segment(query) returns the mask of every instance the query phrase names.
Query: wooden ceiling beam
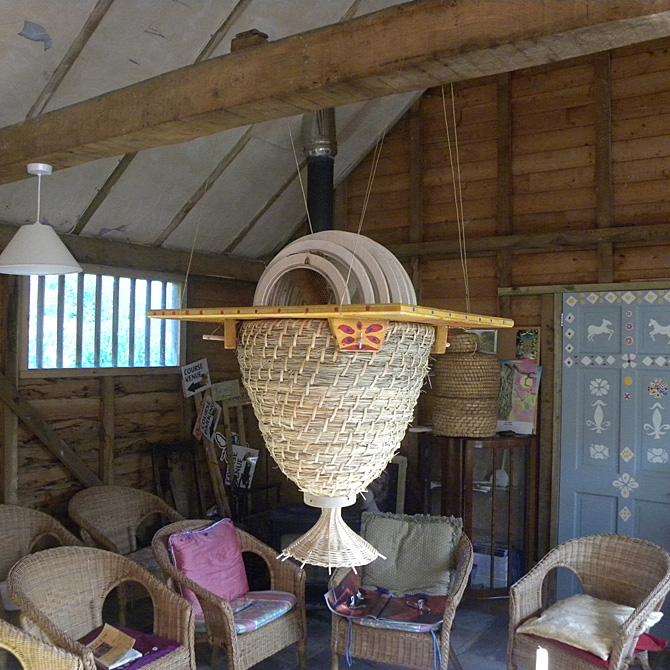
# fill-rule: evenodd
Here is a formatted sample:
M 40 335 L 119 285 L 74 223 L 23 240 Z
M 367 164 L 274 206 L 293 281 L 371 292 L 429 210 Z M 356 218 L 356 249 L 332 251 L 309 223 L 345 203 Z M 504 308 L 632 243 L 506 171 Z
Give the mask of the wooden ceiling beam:
M 189 262 L 190 253 L 186 251 L 120 242 L 114 240 L 86 237 L 70 234 L 61 234 L 60 237 L 80 263 L 134 269 L 142 271 L 155 271 L 185 275 Z M 251 282 L 256 282 L 265 268 L 264 262 L 254 259 L 235 255 L 219 254 L 207 254 L 195 252 L 192 259 L 190 274 Z M 4 247 L 16 232 L 17 226 L 6 223 L 0 223 L 0 248 Z
M 236 53 L 206 60 L 0 130 L 0 184 L 23 178 L 26 162 L 49 162 L 61 168 L 159 146 L 178 143 L 239 126 L 397 93 L 426 88 L 448 81 L 489 75 L 583 55 L 670 35 L 670 0 L 570 0 L 416 0 L 342 23 L 310 31 Z
M 505 251 L 516 253 L 532 251 L 585 248 L 604 243 L 647 244 L 670 243 L 670 225 L 666 224 L 615 226 L 604 228 L 578 229 L 559 232 L 497 235 L 480 237 L 468 237 L 466 244 L 468 255 L 487 255 Z M 454 256 L 459 254 L 459 243 L 458 239 L 388 245 L 390 250 L 400 259 L 416 256 Z

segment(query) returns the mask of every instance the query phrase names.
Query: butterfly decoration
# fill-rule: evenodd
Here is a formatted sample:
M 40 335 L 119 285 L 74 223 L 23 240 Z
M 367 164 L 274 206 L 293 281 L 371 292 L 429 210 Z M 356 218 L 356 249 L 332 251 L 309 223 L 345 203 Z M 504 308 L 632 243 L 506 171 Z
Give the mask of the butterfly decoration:
M 357 319 L 353 320 L 346 320 L 334 319 L 331 327 L 338 344 L 338 348 L 343 351 L 355 351 L 374 352 L 379 351 L 384 342 L 388 327 L 388 321 L 374 321 Z

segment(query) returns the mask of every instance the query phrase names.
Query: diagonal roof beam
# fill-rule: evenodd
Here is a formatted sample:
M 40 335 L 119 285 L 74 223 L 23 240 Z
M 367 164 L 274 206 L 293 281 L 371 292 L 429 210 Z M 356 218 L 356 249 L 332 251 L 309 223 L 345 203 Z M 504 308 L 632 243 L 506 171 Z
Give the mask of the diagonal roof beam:
M 477 77 L 546 63 L 662 37 L 670 35 L 670 0 L 570 0 L 416 0 L 396 7 L 185 67 L 0 130 L 0 184 L 23 178 L 24 164 L 38 160 L 67 167 L 106 157 L 190 140 L 230 128 L 391 94 L 427 88 L 448 81 Z
M 65 54 L 28 112 L 26 118 L 29 119 L 37 116 L 42 113 L 89 40 L 115 0 L 99 0 L 91 11 L 80 31 L 70 45 Z
M 129 152 L 122 157 L 77 221 L 76 225 L 72 232 L 79 235 L 83 230 L 119 180 L 131 165 L 138 152 Z M 238 0 L 238 1 L 215 32 L 210 37 L 195 59 L 196 64 L 209 58 L 223 40 L 233 25 L 242 14 L 246 10 L 253 0 Z M 110 2 L 114 0 L 99 0 Z
M 246 146 L 252 136 L 254 127 L 252 124 L 238 140 L 227 155 L 223 157 L 217 165 L 180 209 L 169 224 L 153 242 L 157 245 L 161 246 L 181 224 L 192 210 L 223 174 Z M 238 233 L 232 243 L 225 249 L 226 253 L 233 250 L 253 227 L 261 215 L 257 215 Z M 351 19 L 355 14 L 362 0 L 354 0 L 339 21 L 345 21 Z M 275 202 L 289 185 L 293 178 L 281 185 L 279 190 L 263 207 L 263 212 Z M 299 169 L 304 165 L 301 163 Z

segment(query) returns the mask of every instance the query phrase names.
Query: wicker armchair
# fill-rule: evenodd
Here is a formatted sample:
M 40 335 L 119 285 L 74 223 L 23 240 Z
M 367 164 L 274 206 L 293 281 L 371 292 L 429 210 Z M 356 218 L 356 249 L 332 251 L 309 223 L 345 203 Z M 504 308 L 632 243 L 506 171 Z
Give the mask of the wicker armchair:
M 46 643 L 26 633 L 6 622 L 0 620 L 0 648 L 10 652 L 20 663 L 24 670 L 83 670 L 84 667 L 81 660 L 76 656 L 54 646 Z
M 147 590 L 153 603 L 154 619 L 153 631 L 155 635 L 177 642 L 181 646 L 158 660 L 145 666 L 145 670 L 195 670 L 194 641 L 194 615 L 191 606 L 148 572 L 128 559 L 114 553 L 87 547 L 60 547 L 39 552 L 21 559 L 10 571 L 9 580 L 10 593 L 22 610 L 21 618 L 24 629 L 38 634 L 81 659 L 85 670 L 97 670 L 92 653 L 77 640 L 103 624 L 102 610 L 105 599 L 112 589 L 124 582 L 137 582 Z
M 294 643 L 298 642 L 298 656 L 300 667 L 304 669 L 306 645 L 305 573 L 292 562 L 279 562 L 276 557 L 276 552 L 242 530 L 237 529 L 242 551 L 258 555 L 265 561 L 270 575 L 271 589 L 293 593 L 297 599 L 297 605 L 292 611 L 254 631 L 238 635 L 235 631 L 233 612 L 228 602 L 200 586 L 180 573 L 171 562 L 167 547 L 167 540 L 171 534 L 210 526 L 212 522 L 200 520 L 189 520 L 168 525 L 157 532 L 152 542 L 154 554 L 170 585 L 174 588 L 189 588 L 197 597 L 203 610 L 205 619 L 207 639 L 214 650 L 221 648 L 228 653 L 228 670 L 244 670 Z
M 71 498 L 68 508 L 69 517 L 80 526 L 82 538 L 87 544 L 125 555 L 132 554 L 137 551 L 137 531 L 142 522 L 152 515 L 160 515 L 168 522 L 180 521 L 184 517 L 157 496 L 135 488 L 116 486 L 94 486 L 80 491 Z
M 4 583 L 11 568 L 19 559 L 31 553 L 40 547 L 40 543 L 46 541 L 62 545 L 79 545 L 83 544 L 76 537 L 51 516 L 33 509 L 3 503 L 0 507 L 0 535 L 3 540 L 0 544 L 0 583 L 0 588 L 4 588 Z M 0 600 L 0 617 L 5 618 L 5 614 L 2 602 Z
M 555 568 L 566 568 L 574 572 L 581 582 L 584 594 L 634 607 L 635 611 L 621 629 L 609 659 L 608 670 L 624 670 L 628 668 L 637 642 L 649 614 L 662 608 L 664 600 L 670 589 L 670 554 L 652 543 L 629 537 L 613 535 L 600 535 L 572 540 L 552 550 L 526 575 L 510 589 L 510 629 L 508 651 L 508 666 L 509 670 L 534 669 L 537 640 L 516 632 L 517 627 L 530 617 L 539 615 L 543 608 L 542 596 L 545 577 Z M 548 641 L 544 646 L 549 650 L 551 670 L 593 670 L 593 666 Z
M 352 625 L 349 652 L 352 657 L 411 668 L 434 670 L 434 642 L 431 634 L 408 632 Z M 450 645 L 450 636 L 453 620 L 469 578 L 473 563 L 473 549 L 469 539 L 463 534 L 456 548 L 455 555 L 455 569 L 448 594 L 449 598 L 439 637 L 441 660 L 440 670 L 447 670 L 451 654 L 453 663 L 452 667 L 460 667 L 452 652 Z M 346 655 L 349 635 L 349 622 L 344 618 L 333 614 L 331 638 L 332 670 L 339 670 L 339 655 Z M 349 571 L 346 567 L 336 571 L 330 581 L 330 589 L 339 584 Z

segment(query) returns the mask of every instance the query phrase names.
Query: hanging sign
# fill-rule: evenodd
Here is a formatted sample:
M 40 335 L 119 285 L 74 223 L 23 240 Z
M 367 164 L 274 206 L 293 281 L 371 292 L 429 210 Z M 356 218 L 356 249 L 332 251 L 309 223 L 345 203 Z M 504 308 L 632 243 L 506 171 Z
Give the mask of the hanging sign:
M 241 396 L 240 382 L 239 379 L 234 379 L 212 384 L 211 391 L 212 398 L 216 401 L 231 400 Z
M 209 397 L 204 398 L 199 411 L 193 431 L 194 437 L 199 440 L 205 437 L 208 441 L 213 441 L 216 433 L 216 428 L 218 424 L 222 410 L 220 406 Z
M 192 363 L 181 367 L 182 379 L 182 386 L 184 397 L 190 397 L 211 387 L 211 381 L 207 359 L 202 359 Z

